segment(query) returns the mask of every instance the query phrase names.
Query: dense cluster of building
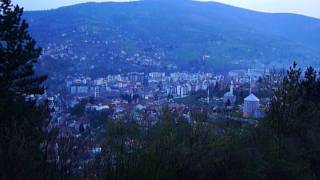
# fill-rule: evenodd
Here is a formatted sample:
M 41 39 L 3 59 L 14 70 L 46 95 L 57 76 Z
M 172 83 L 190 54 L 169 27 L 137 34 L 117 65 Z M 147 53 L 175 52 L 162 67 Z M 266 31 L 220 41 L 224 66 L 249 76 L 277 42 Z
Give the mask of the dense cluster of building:
M 132 72 L 124 74 L 116 74 L 94 79 L 93 78 L 81 76 L 77 77 L 66 77 L 64 85 L 68 91 L 64 93 L 59 93 L 47 92 L 45 98 L 49 100 L 50 107 L 56 110 L 52 114 L 51 128 L 59 128 L 59 136 L 62 140 L 66 137 L 72 137 L 82 142 L 81 139 L 85 139 L 84 149 L 86 149 L 84 159 L 89 160 L 102 150 L 100 146 L 95 140 L 103 123 L 93 119 L 100 116 L 90 115 L 90 113 L 102 113 L 104 120 L 122 119 L 135 122 L 146 128 L 155 124 L 161 117 L 163 107 L 167 106 L 169 111 L 177 113 L 188 121 L 191 121 L 191 115 L 194 107 L 199 108 L 206 108 L 208 111 L 208 116 L 210 120 L 219 120 L 224 117 L 236 121 L 251 123 L 257 118 L 263 117 L 263 109 L 267 106 L 267 101 L 260 99 L 254 94 L 260 88 L 256 85 L 260 78 L 271 75 L 268 71 L 254 70 L 246 71 L 230 71 L 227 76 L 208 73 L 185 73 L 177 72 L 173 73 L 155 72 L 148 73 Z M 245 96 L 239 97 L 239 91 L 243 91 Z M 184 99 L 193 99 L 187 104 Z M 216 91 L 220 91 L 223 95 L 217 95 Z M 239 116 L 232 116 L 233 113 L 238 113 Z M 197 97 L 201 94 L 200 98 L 190 98 L 194 96 Z M 228 111 L 232 113 L 223 114 Z M 78 113 L 80 107 L 80 116 Z M 273 80 L 269 79 L 269 83 Z
M 248 97 L 243 99 L 242 110 L 244 117 L 261 117 L 260 109 L 260 100 L 252 93 L 251 89 L 255 87 L 255 83 L 262 77 L 270 76 L 269 70 L 253 69 L 247 71 L 240 70 L 234 71 L 230 71 L 227 76 L 221 75 L 215 75 L 211 73 L 185 73 L 177 72 L 167 74 L 163 72 L 155 72 L 147 73 L 133 72 L 124 74 L 108 75 L 109 76 L 94 79 L 89 77 L 79 76 L 81 77 L 68 77 L 65 81 L 70 97 L 67 102 L 67 106 L 72 107 L 80 101 L 78 100 L 88 97 L 92 97 L 96 99 L 99 104 L 92 105 L 90 109 L 101 110 L 112 107 L 115 113 L 121 113 L 138 106 L 147 108 L 157 106 L 158 111 L 164 104 L 175 103 L 175 99 L 184 98 L 200 91 L 206 92 L 208 94 L 204 102 L 210 104 L 210 93 L 213 87 L 220 85 L 220 91 L 225 87 L 231 89 L 225 93 L 223 97 L 219 97 L 221 101 L 220 105 L 227 106 L 236 106 L 237 97 L 233 89 L 242 90 L 246 84 L 250 84 L 250 90 L 248 93 Z
M 193 92 L 201 90 L 207 90 L 209 86 L 214 85 L 218 82 L 224 80 L 222 75 L 215 76 L 210 73 L 204 73 L 202 74 L 198 73 L 194 74 L 184 73 L 172 73 L 168 75 L 162 72 L 142 73 L 133 72 L 126 74 L 110 75 L 104 78 L 93 79 L 86 77 L 71 78 L 66 80 L 67 87 L 70 91 L 71 95 L 78 96 L 91 96 L 97 98 L 115 97 L 123 94 L 134 95 L 138 95 L 146 99 L 158 97 L 166 97 L 171 96 L 175 98 L 188 96 Z
M 187 119 L 190 118 L 190 114 L 193 107 L 197 104 L 202 103 L 204 108 L 209 108 L 209 113 L 214 113 L 218 109 L 230 108 L 242 114 L 242 118 L 258 118 L 263 116 L 263 109 L 266 108 L 268 102 L 267 97 L 261 100 L 255 95 L 253 90 L 259 88 L 255 85 L 258 79 L 267 75 L 268 71 L 248 70 L 247 72 L 239 71 L 232 71 L 226 76 L 209 73 L 181 73 L 179 72 L 167 74 L 163 72 L 158 72 L 144 73 L 134 72 L 123 74 L 109 75 L 106 77 L 94 79 L 89 77 L 67 77 L 65 81 L 68 91 L 66 95 L 58 94 L 52 95 L 48 97 L 51 107 L 55 109 L 55 124 L 74 128 L 75 124 L 89 126 L 90 121 L 84 117 L 71 120 L 69 110 L 73 108 L 83 100 L 93 98 L 94 102 L 88 101 L 84 105 L 85 111 L 109 111 L 108 118 L 114 119 L 125 118 L 129 117 L 133 120 L 139 123 L 144 123 L 143 120 L 148 119 L 153 123 L 159 119 L 163 106 L 167 105 L 169 109 L 178 113 Z M 202 97 L 186 104 L 182 99 L 188 99 L 188 96 L 193 96 L 201 91 Z M 220 91 L 225 93 L 222 97 L 216 97 L 212 95 L 215 91 Z M 237 96 L 240 90 L 246 93 L 242 100 Z

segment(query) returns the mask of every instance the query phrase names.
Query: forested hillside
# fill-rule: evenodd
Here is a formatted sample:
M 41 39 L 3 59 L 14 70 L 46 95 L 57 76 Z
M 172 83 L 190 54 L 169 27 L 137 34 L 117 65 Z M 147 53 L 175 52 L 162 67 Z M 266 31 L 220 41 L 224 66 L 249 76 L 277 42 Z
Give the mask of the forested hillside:
M 88 3 L 45 11 L 27 12 L 25 16 L 31 25 L 31 32 L 45 49 L 42 63 L 39 69 L 45 69 L 51 72 L 67 73 L 80 73 L 92 75 L 132 71 L 177 70 L 200 71 L 219 70 L 268 66 L 273 67 L 288 67 L 294 60 L 303 65 L 318 65 L 320 42 L 320 20 L 293 14 L 271 14 L 255 12 L 218 3 L 206 3 L 187 0 L 147 0 L 138 2 L 122 3 Z

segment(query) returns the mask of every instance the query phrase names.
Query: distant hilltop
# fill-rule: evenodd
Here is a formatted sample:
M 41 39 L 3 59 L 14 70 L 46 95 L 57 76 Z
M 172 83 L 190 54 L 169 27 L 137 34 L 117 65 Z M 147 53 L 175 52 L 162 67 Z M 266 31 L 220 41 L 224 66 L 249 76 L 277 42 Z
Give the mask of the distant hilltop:
M 138 2 L 122 3 L 89 3 L 77 5 L 46 11 L 26 12 L 25 17 L 30 24 L 31 31 L 39 43 L 44 49 L 43 60 L 38 68 L 48 70 L 52 73 L 81 73 L 85 74 L 96 73 L 103 73 L 160 70 L 168 71 L 175 70 L 198 71 L 227 70 L 243 68 L 266 67 L 287 67 L 295 60 L 301 65 L 308 65 L 319 66 L 320 52 L 320 20 L 293 14 L 260 13 L 218 3 L 205 3 L 188 0 L 147 0 Z

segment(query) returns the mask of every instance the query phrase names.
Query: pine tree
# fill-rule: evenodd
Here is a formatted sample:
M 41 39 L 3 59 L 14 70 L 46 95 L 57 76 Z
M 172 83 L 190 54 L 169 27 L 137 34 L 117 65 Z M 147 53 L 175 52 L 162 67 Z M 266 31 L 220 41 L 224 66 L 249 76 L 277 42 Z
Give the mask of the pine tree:
M 265 128 L 270 129 L 271 135 L 270 139 L 273 139 L 274 143 L 274 161 L 269 165 L 277 168 L 273 169 L 272 174 L 283 179 L 290 179 L 301 176 L 315 179 L 320 179 L 320 148 L 319 143 L 320 133 L 320 100 L 319 96 L 320 90 L 320 81 L 317 77 L 316 71 L 311 67 L 308 68 L 303 76 L 300 68 L 297 68 L 297 64 L 294 64 L 289 70 L 283 81 L 276 92 L 271 104 L 270 109 L 267 115 L 267 119 Z
M 41 48 L 36 47 L 36 42 L 31 36 L 28 31 L 28 25 L 26 21 L 22 19 L 23 9 L 18 6 L 13 6 L 10 0 L 0 0 L 0 179 L 31 179 L 44 178 L 39 175 L 41 174 L 44 161 L 41 148 L 43 145 L 45 135 L 44 128 L 49 116 L 47 106 L 38 104 L 32 97 L 43 94 L 44 90 L 43 83 L 47 77 L 45 76 L 36 76 L 33 65 L 36 63 L 41 53 Z

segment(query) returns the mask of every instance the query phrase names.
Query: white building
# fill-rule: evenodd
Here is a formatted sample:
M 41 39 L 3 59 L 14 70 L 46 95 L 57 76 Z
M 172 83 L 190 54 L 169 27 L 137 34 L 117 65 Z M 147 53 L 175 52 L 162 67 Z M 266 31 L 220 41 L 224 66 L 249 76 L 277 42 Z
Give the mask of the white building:
M 149 77 L 153 79 L 160 79 L 165 77 L 165 73 L 163 72 L 151 72 L 150 74 L 149 72 Z
M 248 118 L 251 117 L 259 117 L 260 112 L 259 111 L 260 101 L 255 95 L 251 93 L 249 96 L 244 99 L 244 105 L 243 112 L 243 116 Z
M 201 88 L 203 90 L 207 90 L 209 86 L 209 82 L 206 80 L 204 81 L 203 82 Z
M 269 69 L 248 69 L 248 76 L 253 78 L 256 79 L 260 77 L 267 76 L 265 75 L 270 75 L 270 73 Z
M 176 92 L 177 92 L 177 96 L 180 97 L 184 97 L 188 95 L 188 87 L 185 85 L 178 85 L 176 89 L 177 89 Z
M 183 87 L 180 85 L 179 85 L 175 88 L 177 89 L 176 92 L 177 92 L 177 96 L 182 97 L 183 95 Z

